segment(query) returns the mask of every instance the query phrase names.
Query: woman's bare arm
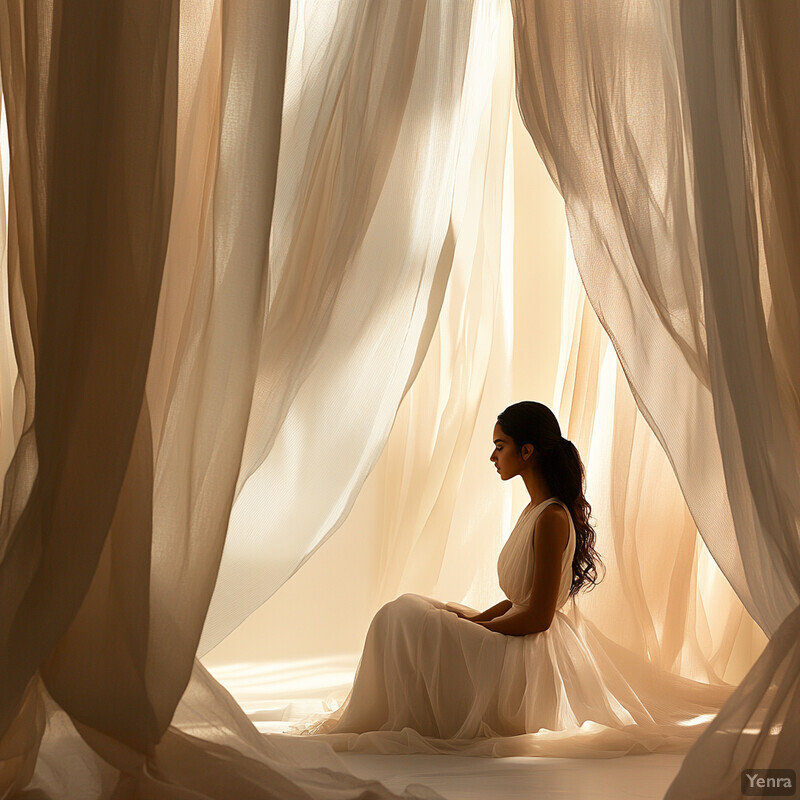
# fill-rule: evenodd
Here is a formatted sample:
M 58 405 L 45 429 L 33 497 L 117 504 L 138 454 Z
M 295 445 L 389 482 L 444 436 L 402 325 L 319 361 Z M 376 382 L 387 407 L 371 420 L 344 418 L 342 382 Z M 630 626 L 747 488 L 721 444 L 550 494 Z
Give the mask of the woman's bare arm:
M 488 609 L 473 616 L 468 616 L 461 612 L 453 610 L 457 615 L 474 622 L 482 622 L 492 620 L 506 613 L 512 606 L 512 602 L 506 599 Z
M 488 609 L 472 619 L 475 621 L 488 621 L 503 615 L 512 608 L 512 602 L 505 598 L 504 600 Z
M 565 511 L 560 507 L 553 505 L 544 510 L 537 521 L 535 527 L 533 544 L 535 556 L 532 592 L 528 608 L 519 608 L 500 618 L 487 621 L 482 625 L 492 631 L 509 635 L 525 635 L 544 631 L 549 628 L 554 616 L 561 577 L 561 559 L 569 537 L 569 522 Z M 477 617 L 471 621 L 481 623 Z

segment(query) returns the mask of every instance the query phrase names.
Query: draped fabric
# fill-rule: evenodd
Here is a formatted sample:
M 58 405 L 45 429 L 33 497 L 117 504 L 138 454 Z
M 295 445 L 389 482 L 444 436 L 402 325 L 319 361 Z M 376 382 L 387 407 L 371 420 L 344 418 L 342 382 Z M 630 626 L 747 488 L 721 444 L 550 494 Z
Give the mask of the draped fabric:
M 217 584 L 200 645 L 201 655 L 225 636 L 274 591 L 343 520 L 386 441 L 403 394 L 414 379 L 434 331 L 453 264 L 468 283 L 452 291 L 494 290 L 483 280 L 482 260 L 497 258 L 499 208 L 505 139 L 489 126 L 501 4 L 494 2 L 410 4 L 342 3 L 338 12 L 303 16 L 300 5 L 290 34 L 283 135 L 276 190 L 267 314 L 236 494 Z M 508 109 L 508 78 L 498 101 Z
M 512 259 L 500 259 L 500 287 L 507 287 L 520 307 L 497 306 L 490 358 L 483 366 L 477 352 L 467 364 L 485 371 L 486 379 L 469 384 L 479 409 L 473 425 L 459 424 L 457 446 L 469 453 L 455 490 L 441 453 L 453 452 L 449 431 L 430 410 L 452 408 L 464 390 L 442 366 L 442 354 L 457 351 L 464 325 L 486 313 L 491 298 L 466 307 L 465 318 L 447 317 L 448 292 L 431 349 L 403 403 L 381 459 L 360 492 L 354 510 L 332 540 L 317 551 L 268 602 L 204 660 L 266 731 L 325 708 L 312 697 L 320 697 L 334 710 L 348 694 L 345 653 L 352 647 L 359 655 L 369 623 L 384 603 L 409 592 L 484 608 L 503 598 L 497 582 L 497 559 L 513 518 L 527 501 L 524 488 L 499 482 L 488 459 L 495 416 L 510 400 L 536 392 L 557 411 L 565 434 L 576 442 L 587 465 L 588 489 L 606 573 L 602 583 L 565 610 L 590 641 L 595 658 L 618 666 L 661 727 L 626 732 L 587 730 L 452 742 L 402 732 L 336 733 L 325 739 L 335 748 L 371 752 L 445 752 L 475 755 L 592 756 L 618 754 L 637 748 L 687 750 L 762 649 L 764 638 L 717 567 L 698 534 L 666 456 L 638 410 L 603 329 L 587 301 L 569 250 L 543 247 L 543 236 L 533 261 L 522 237 Z M 556 211 L 564 217 L 560 200 L 548 196 L 543 176 L 524 164 L 526 141 L 514 139 L 515 216 L 518 231 Z M 550 365 L 536 343 L 561 339 L 560 351 Z M 526 296 L 523 290 L 531 273 L 540 297 Z M 446 502 L 449 514 L 442 525 L 434 516 Z
M 18 376 L 13 389 L 13 410 L 4 405 L 4 442 L 13 441 L 14 451 L 5 475 L 0 522 L 0 671 L 3 675 L 0 714 L 3 792 L 24 786 L 31 775 L 44 723 L 42 682 L 88 725 L 103 726 L 103 691 L 81 700 L 58 684 L 52 660 L 56 647 L 80 614 L 112 524 L 137 525 L 146 519 L 152 488 L 144 389 L 168 236 L 173 187 L 177 82 L 177 5 L 156 2 L 126 14 L 97 4 L 72 5 L 8 3 L 0 8 L 0 54 L 11 154 L 8 244 L 8 300 Z M 156 733 L 149 703 L 120 719 L 118 735 L 139 743 Z M 140 591 L 118 615 L 139 613 L 147 594 Z M 116 513 L 127 500 L 140 512 L 123 519 Z M 83 683 L 103 679 L 86 674 Z
M 525 123 L 565 201 L 576 258 L 589 299 L 612 340 L 639 407 L 669 456 L 692 514 L 711 553 L 748 610 L 771 639 L 763 654 L 688 757 L 667 796 L 724 797 L 738 790 L 741 770 L 752 767 L 796 767 L 797 630 L 800 583 L 798 432 L 798 370 L 787 345 L 798 326 L 794 239 L 786 220 L 796 215 L 795 157 L 787 146 L 796 127 L 797 68 L 792 40 L 799 14 L 793 4 L 560 4 L 514 2 L 518 100 Z
M 560 364 L 553 403 L 568 437 L 579 447 L 587 469 L 587 491 L 596 524 L 604 573 L 600 586 L 582 596 L 574 609 L 603 648 L 608 648 L 614 658 L 636 659 L 650 667 L 713 685 L 738 683 L 766 641 L 713 561 L 691 517 L 667 457 L 639 411 L 612 346 L 589 303 L 570 250 L 564 277 L 563 321 Z
M 382 787 L 354 779 L 327 747 L 289 751 L 279 742 L 262 740 L 223 689 L 194 660 L 227 533 L 248 559 L 248 527 L 270 519 L 272 538 L 258 540 L 276 571 L 259 570 L 256 592 L 268 591 L 332 528 L 380 451 L 404 391 L 413 379 L 434 329 L 455 251 L 477 246 L 460 240 L 468 185 L 482 184 L 475 144 L 494 75 L 483 67 L 496 42 L 498 3 L 343 4 L 308 18 L 304 4 L 245 4 L 208 1 L 186 12 L 174 3 L 151 3 L 142 8 L 6 3 L 2 9 L 2 72 L 10 138 L 9 309 L 18 377 L 11 402 L 3 395 L 4 441 L 14 445 L 2 496 L 3 791 L 26 785 L 43 740 L 37 786 L 56 794 L 177 796 L 184 787 L 209 796 L 273 797 L 394 796 Z M 223 614 L 211 610 L 210 637 L 224 635 L 256 602 L 243 581 L 239 591 L 219 601 Z M 332 475 L 322 491 L 310 482 L 311 467 Z M 287 512 L 307 514 L 287 540 Z M 245 520 L 232 503 L 253 493 Z M 82 770 L 64 771 L 68 752 L 78 756 Z M 300 764 L 323 766 L 325 775 L 295 768 Z M 309 446 L 317 453 L 312 461 L 297 458 Z
M 0 6 L 0 69 L 10 144 L 7 245 L 0 323 L 0 465 L 4 476 L 0 528 L 0 796 L 31 786 L 53 797 L 393 797 L 386 787 L 354 778 L 326 745 L 261 735 L 195 656 L 221 640 L 291 575 L 344 520 L 394 427 L 383 472 L 392 513 L 375 598 L 413 589 L 455 599 L 486 595 L 492 548 L 511 519 L 511 502 L 496 489 L 475 492 L 482 425 L 506 403 L 513 338 L 517 305 L 509 283 L 510 194 L 508 6 L 500 2 L 227 2 L 117 4 L 6 0 Z M 588 322 L 562 353 L 557 406 L 599 477 L 612 455 L 606 519 L 614 549 L 608 595 L 631 599 L 630 613 L 609 628 L 601 593 L 575 619 L 633 671 L 646 661 L 663 673 L 710 683 L 709 697 L 750 658 L 740 605 L 704 558 L 693 522 L 746 609 L 772 638 L 762 656 L 687 760 L 676 787 L 696 778 L 698 754 L 712 787 L 729 789 L 726 757 L 791 766 L 796 696 L 798 413 L 796 241 L 790 222 L 796 211 L 793 42 L 796 11 L 777 19 L 756 10 L 610 3 L 592 6 L 514 3 L 517 87 L 524 120 L 565 201 L 577 263 L 592 306 L 609 334 L 640 411 L 668 454 L 693 520 L 675 492 L 650 507 L 666 468 L 580 304 L 563 306 L 564 319 Z M 662 508 L 680 518 L 642 564 L 669 568 L 678 585 L 665 602 L 655 576 L 641 573 L 634 553 Z M 618 488 L 643 462 L 657 489 Z M 774 694 L 775 701 L 753 743 L 742 733 Z M 430 486 L 410 481 L 421 461 L 429 465 Z M 402 796 L 435 797 L 432 791 L 410 785 Z M 464 570 L 463 542 L 481 565 Z

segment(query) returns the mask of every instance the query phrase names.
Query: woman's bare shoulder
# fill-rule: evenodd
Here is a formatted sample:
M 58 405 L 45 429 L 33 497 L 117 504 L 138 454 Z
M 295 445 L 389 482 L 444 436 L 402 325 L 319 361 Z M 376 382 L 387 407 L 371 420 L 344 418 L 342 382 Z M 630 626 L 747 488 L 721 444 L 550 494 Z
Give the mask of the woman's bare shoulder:
M 564 506 L 559 502 L 552 502 L 542 510 L 537 520 L 537 524 L 541 520 L 545 519 L 550 520 L 561 520 L 568 524 L 569 519 L 569 515 Z
M 565 547 L 569 536 L 569 515 L 565 508 L 559 503 L 554 502 L 549 505 L 539 514 L 534 527 L 534 548 L 541 547 L 545 541 L 552 544 L 559 552 Z

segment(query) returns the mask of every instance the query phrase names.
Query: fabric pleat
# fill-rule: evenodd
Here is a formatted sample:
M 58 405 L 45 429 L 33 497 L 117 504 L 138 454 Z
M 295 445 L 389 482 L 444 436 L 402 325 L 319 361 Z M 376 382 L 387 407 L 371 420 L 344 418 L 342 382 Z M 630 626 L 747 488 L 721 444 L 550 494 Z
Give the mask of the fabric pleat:
M 792 621 L 800 596 L 798 417 L 792 401 L 797 384 L 782 343 L 796 327 L 798 312 L 784 254 L 792 242 L 776 225 L 775 198 L 791 202 L 792 192 L 778 187 L 793 174 L 768 167 L 793 125 L 797 70 L 787 66 L 796 56 L 776 30 L 794 30 L 798 11 L 789 5 L 756 11 L 748 4 L 606 4 L 600 5 L 515 3 L 514 8 L 518 99 L 526 126 L 565 200 L 576 259 L 590 301 L 609 334 L 640 409 L 670 458 L 699 532 L 748 611 L 769 636 L 788 642 L 779 632 Z M 738 750 L 734 764 L 717 758 L 718 770 L 699 795 L 694 777 L 702 771 L 707 776 L 717 726 L 722 734 L 733 714 L 734 697 L 687 758 L 668 796 L 728 797 L 743 768 L 758 766 L 772 747 L 784 753 L 793 733 L 783 704 L 771 708 L 757 742 Z M 768 705 L 768 691 L 790 691 L 800 677 L 793 669 L 766 673 L 775 662 L 766 657 L 755 664 L 745 682 L 758 680 L 764 691 L 748 694 L 748 714 Z M 744 725 L 725 741 L 747 740 Z M 796 767 L 796 753 L 780 766 Z M 773 287 L 787 290 L 776 301 Z M 781 213 L 796 214 L 787 203 Z
M 2 495 L 2 795 L 30 786 L 52 797 L 396 797 L 383 786 L 353 777 L 327 747 L 304 747 L 294 756 L 259 735 L 227 693 L 194 660 L 202 627 L 217 574 L 244 451 L 250 410 L 258 393 L 259 354 L 267 323 L 270 286 L 281 285 L 268 268 L 289 36 L 289 4 L 199 3 L 190 15 L 175 2 L 148 3 L 137 9 L 99 5 L 4 3 L 0 41 L 4 97 L 10 123 L 9 312 L 18 377 L 10 408 L 3 399 L 4 440 L 14 447 Z M 409 25 L 418 29 L 427 10 L 421 3 L 410 23 L 373 13 L 365 4 L 358 20 L 344 20 L 351 34 L 365 27 L 364 46 L 375 46 L 375 25 L 381 22 L 411 66 L 395 79 L 398 92 L 410 91 L 414 58 L 403 54 Z M 326 205 L 312 210 L 317 225 L 328 210 L 332 219 L 341 207 L 328 205 L 336 176 L 324 173 L 313 186 Z M 290 274 L 301 294 L 326 259 L 307 253 L 305 281 L 298 270 Z M 308 331 L 324 327 L 324 311 L 316 301 L 304 317 Z M 386 156 L 395 146 L 390 135 L 374 134 L 375 147 Z M 302 379 L 277 381 L 277 390 L 290 398 Z M 375 93 L 402 118 L 397 93 Z M 402 796 L 436 797 L 435 792 L 411 789 Z M 350 226 L 367 212 L 357 206 L 350 209 Z M 367 68 L 357 62 L 352 80 Z M 347 125 L 359 118 L 347 108 Z
M 545 638 L 516 660 L 488 650 L 461 671 L 464 682 L 501 671 L 533 688 L 564 678 L 561 707 L 542 711 L 554 729 L 541 736 L 488 727 L 459 750 L 478 755 L 599 755 L 669 747 L 689 753 L 667 797 L 730 797 L 745 767 L 798 768 L 798 604 L 800 600 L 800 284 L 798 280 L 798 10 L 793 4 L 568 2 L 310 0 L 123 3 L 1 0 L 0 72 L 9 146 L 0 235 L 0 675 L 0 798 L 31 788 L 46 797 L 366 798 L 399 796 L 379 784 L 355 778 L 325 742 L 259 734 L 235 700 L 198 661 L 289 580 L 329 552 L 319 546 L 367 519 L 359 555 L 370 567 L 361 618 L 337 622 L 352 642 L 390 600 L 445 650 L 452 645 L 433 597 L 492 602 L 494 561 L 521 495 L 486 487 L 484 439 L 510 395 L 551 388 L 563 429 L 584 454 L 608 581 L 559 616 L 561 650 Z M 518 164 L 511 101 L 513 69 L 521 118 L 565 206 L 572 244 L 552 316 L 540 297 L 554 277 L 517 229 L 543 224 L 518 213 L 536 206 Z M 581 722 L 565 677 L 579 637 L 600 676 L 620 673 L 638 710 L 613 733 Z M 444 752 L 424 732 L 362 733 L 357 749 L 385 752 Z M 335 585 L 354 593 L 353 558 L 305 596 L 301 608 L 331 614 Z M 379 616 L 377 625 L 401 659 L 413 651 L 409 629 Z M 435 799 L 435 791 L 411 784 L 400 796 Z M 541 676 L 518 667 L 538 660 L 557 667 Z M 561 220 L 552 196 L 541 217 Z M 425 707 L 408 718 L 424 730 Z M 304 631 L 298 606 L 291 637 Z
M 117 511 L 125 503 L 141 504 L 139 539 L 147 547 L 152 480 L 148 420 L 144 390 L 167 245 L 173 186 L 177 89 L 177 5 L 167 2 L 126 9 L 94 3 L 80 5 L 42 2 L 34 5 L 8 2 L 0 10 L 0 60 L 8 119 L 11 164 L 8 261 L 10 318 L 18 371 L 12 414 L 16 447 L 5 477 L 0 527 L 0 655 L 3 677 L 0 704 L 0 730 L 11 733 L 41 700 L 38 672 L 68 710 L 91 724 L 103 725 L 109 694 L 64 687 L 43 665 L 79 615 Z M 116 719 L 113 730 L 142 744 L 155 734 L 146 706 Z M 23 784 L 33 764 L 25 764 L 12 782 Z M 146 585 L 132 602 L 140 608 L 147 603 Z M 97 644 L 81 655 L 97 659 Z M 115 675 L 105 673 L 115 695 Z
M 474 226 L 483 203 L 498 207 L 498 181 L 482 185 L 487 168 L 505 149 L 505 136 L 487 136 L 480 123 L 491 101 L 499 34 L 499 2 L 381 4 L 365 1 L 305 19 L 290 31 L 283 130 L 272 235 L 268 305 L 238 482 L 221 564 L 199 651 L 202 656 L 272 594 L 344 520 L 388 438 L 399 405 L 430 344 L 454 263 L 475 263 L 496 253 L 497 224 L 488 228 L 485 242 Z

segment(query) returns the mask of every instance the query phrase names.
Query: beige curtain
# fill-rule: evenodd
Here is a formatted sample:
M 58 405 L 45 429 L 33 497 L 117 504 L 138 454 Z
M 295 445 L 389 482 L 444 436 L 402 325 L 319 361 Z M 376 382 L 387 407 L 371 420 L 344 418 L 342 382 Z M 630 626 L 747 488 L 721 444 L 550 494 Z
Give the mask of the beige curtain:
M 290 33 L 282 142 L 272 239 L 268 306 L 236 495 L 215 590 L 198 653 L 202 654 L 223 638 L 271 594 L 345 518 L 360 487 L 380 455 L 404 392 L 414 379 L 433 334 L 453 264 L 467 280 L 480 281 L 481 261 L 495 257 L 497 231 L 492 221 L 481 237 L 475 225 L 481 214 L 494 214 L 505 140 L 482 123 L 491 102 L 500 2 L 408 4 L 358 3 L 327 4 L 306 15 L 298 5 Z
M 3 598 L 0 626 L 4 678 L 0 706 L 3 797 L 27 784 L 39 755 L 33 786 L 54 796 L 179 796 L 300 797 L 395 796 L 382 786 L 352 778 L 329 748 L 264 739 L 194 658 L 228 532 L 226 564 L 244 556 L 258 582 L 218 593 L 207 628 L 211 639 L 229 630 L 334 527 L 380 452 L 403 393 L 413 380 L 436 324 L 453 259 L 484 259 L 470 225 L 483 198 L 481 164 L 490 139 L 486 126 L 475 150 L 494 74 L 483 67 L 496 45 L 499 3 L 327 4 L 315 14 L 299 3 L 244 4 L 210 0 L 184 8 L 163 1 L 137 9 L 54 3 L 3 3 L 0 49 L 10 144 L 8 299 L 17 378 L 13 394 L 3 391 L 4 453 L 12 453 L 4 485 L 0 547 Z M 435 796 L 411 788 L 403 796 Z
M 592 635 L 617 660 L 626 659 L 632 669 L 637 659 L 657 675 L 659 670 L 713 685 L 738 683 L 760 652 L 766 640 L 713 561 L 689 513 L 668 459 L 638 410 L 609 339 L 588 302 L 570 249 L 565 274 L 561 354 L 554 406 L 570 439 L 578 445 L 587 466 L 587 491 L 593 505 L 603 561 L 606 568 L 603 584 L 582 596 L 573 611 L 584 620 Z M 678 695 L 673 700 L 677 710 L 681 703 Z
M 486 457 L 479 436 L 508 392 L 508 358 L 525 351 L 511 339 L 518 303 L 510 283 L 508 60 L 503 63 L 502 27 L 509 11 L 503 3 L 326 4 L 312 10 L 304 4 L 201 2 L 187 11 L 165 1 L 132 8 L 7 0 L 0 8 L 0 66 L 9 126 L 8 327 L 0 404 L 4 485 L 0 529 L 0 649 L 4 678 L 0 700 L 0 787 L 7 796 L 29 783 L 54 797 L 99 796 L 310 797 L 393 796 L 383 787 L 354 779 L 327 746 L 259 736 L 238 706 L 193 657 L 218 641 L 278 587 L 343 520 L 382 449 L 405 393 L 385 467 L 388 538 L 378 551 L 385 568 L 372 588 L 373 606 L 397 591 L 420 590 L 455 599 L 485 597 L 514 503 L 494 489 L 470 496 Z M 645 593 L 618 639 L 663 670 L 713 682 L 731 674 L 739 633 L 736 603 L 722 595 L 719 627 L 696 644 L 678 639 L 676 630 L 698 630 L 707 611 Z M 683 322 L 678 350 L 701 375 L 704 327 Z M 568 404 L 586 426 L 593 413 L 593 378 Z M 721 565 L 744 601 L 759 603 L 734 580 L 746 574 L 737 550 Z M 685 511 L 673 572 L 695 559 Z M 431 480 L 416 511 L 398 505 L 421 474 Z M 625 572 L 632 562 L 618 556 L 620 583 L 629 597 L 649 584 Z M 634 526 L 627 500 L 617 500 L 614 525 Z M 631 434 L 630 405 L 621 400 L 620 437 Z M 791 376 L 790 348 L 784 344 L 785 373 Z M 410 786 L 404 796 L 434 796 Z
M 499 483 L 490 467 L 491 433 L 497 413 L 512 400 L 533 396 L 550 403 L 586 460 L 600 550 L 607 567 L 606 579 L 595 591 L 582 595 L 572 612 L 597 650 L 622 667 L 642 692 L 651 708 L 669 708 L 685 725 L 685 740 L 690 742 L 710 719 L 763 648 L 764 638 L 710 556 L 687 509 L 668 459 L 644 420 L 618 368 L 611 344 L 587 301 L 569 248 L 563 247 L 566 222 L 562 205 L 514 109 L 508 123 L 514 146 L 506 181 L 503 225 L 514 225 L 514 249 L 496 262 L 500 304 L 488 292 L 473 298 L 463 318 L 448 313 L 454 283 L 449 288 L 432 344 L 415 381 L 401 405 L 388 443 L 343 526 L 242 626 L 203 659 L 264 730 L 280 730 L 280 722 L 337 706 L 346 696 L 369 622 L 381 604 L 407 591 L 486 608 L 502 598 L 496 572 L 497 557 L 516 515 L 527 502 L 524 487 Z M 488 361 L 479 347 L 466 350 L 464 366 L 443 370 L 446 354 L 458 352 L 473 320 L 493 313 L 494 327 Z M 539 741 L 515 744 L 520 754 L 565 755 L 585 746 L 577 736 L 569 743 Z M 510 20 L 498 58 L 513 59 Z M 459 409 L 476 403 L 477 414 L 464 421 Z M 482 379 L 459 384 L 453 375 L 478 374 Z
M 0 670 L 3 674 L 0 721 L 4 793 L 25 785 L 31 774 L 43 728 L 42 683 L 89 726 L 103 726 L 104 688 L 98 675 L 98 693 L 84 700 L 59 685 L 56 648 L 80 614 L 120 502 L 135 500 L 146 522 L 152 475 L 147 442 L 148 413 L 144 388 L 167 243 L 173 183 L 177 84 L 177 6 L 156 2 L 129 14 L 96 8 L 8 2 L 0 7 L 0 60 L 9 131 L 11 164 L 8 242 L 8 299 L 18 375 L 13 392 L 13 408 L 2 421 L 12 429 L 3 438 L 15 448 L 6 472 L 0 516 Z M 141 714 L 126 714 L 118 735 L 141 744 L 157 727 L 148 703 Z M 139 613 L 147 595 L 140 592 L 119 610 L 121 616 Z
M 796 285 L 790 266 L 797 258 L 786 220 L 797 214 L 793 169 L 781 167 L 783 155 L 792 165 L 789 143 L 795 130 L 796 62 L 792 37 L 797 30 L 798 10 L 793 4 L 600 4 L 514 2 L 518 99 L 525 122 L 565 201 L 576 258 L 588 296 L 611 338 L 638 405 L 669 457 L 704 542 L 748 610 L 771 639 L 762 656 L 688 757 L 668 796 L 724 797 L 738 790 L 741 770 L 750 767 L 797 767 L 796 693 L 800 582 L 798 431 L 798 371 L 787 346 L 799 324 Z

